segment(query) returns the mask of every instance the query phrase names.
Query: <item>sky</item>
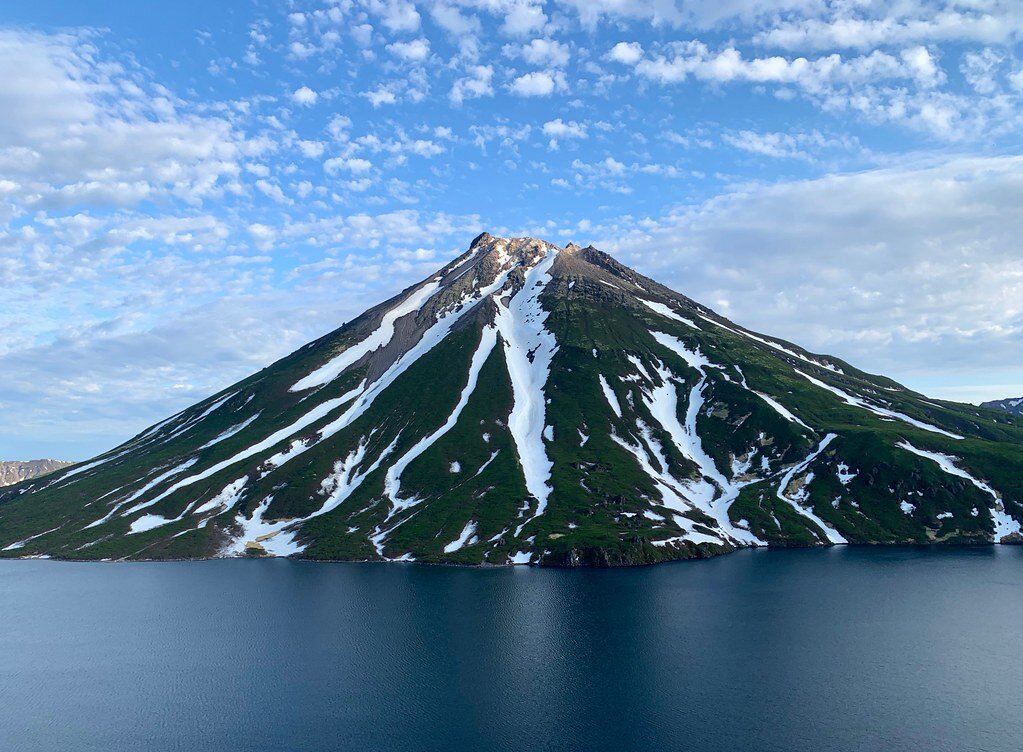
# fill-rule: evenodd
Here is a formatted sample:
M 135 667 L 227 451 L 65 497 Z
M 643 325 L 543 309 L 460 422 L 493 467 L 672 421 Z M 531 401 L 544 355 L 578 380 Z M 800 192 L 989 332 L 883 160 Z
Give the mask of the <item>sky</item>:
M 0 8 L 0 443 L 0 459 L 88 458 L 264 366 L 426 276 L 463 251 L 478 232 L 590 244 L 744 325 L 887 375 L 933 397 L 970 401 L 1023 395 L 1023 54 L 1023 3 L 1006 0 L 462 0 L 254 0 L 154 3 L 120 0 L 6 0 Z

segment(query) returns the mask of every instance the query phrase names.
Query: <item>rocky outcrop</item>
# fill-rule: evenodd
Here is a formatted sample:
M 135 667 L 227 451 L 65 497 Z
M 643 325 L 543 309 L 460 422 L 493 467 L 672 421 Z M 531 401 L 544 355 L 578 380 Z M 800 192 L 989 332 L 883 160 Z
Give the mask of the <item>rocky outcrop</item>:
M 68 466 L 74 463 L 50 459 L 40 459 L 27 461 L 0 461 L 0 486 L 8 486 L 26 480 L 47 474 Z

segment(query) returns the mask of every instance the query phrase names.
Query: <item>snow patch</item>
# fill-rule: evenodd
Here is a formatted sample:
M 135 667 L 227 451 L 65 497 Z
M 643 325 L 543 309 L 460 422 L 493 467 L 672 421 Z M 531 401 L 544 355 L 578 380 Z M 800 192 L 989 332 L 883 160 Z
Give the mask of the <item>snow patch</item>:
M 443 549 L 444 553 L 452 553 L 461 549 L 466 545 L 471 545 L 479 540 L 476 535 L 477 525 L 476 521 L 470 520 L 465 526 L 457 539 L 445 545 Z
M 915 419 L 904 414 L 871 404 L 840 389 L 824 382 L 797 369 L 792 369 L 798 374 L 808 380 L 813 384 L 840 397 L 846 404 L 867 410 L 883 418 L 896 419 L 924 430 L 936 433 L 955 439 L 963 439 L 964 437 L 950 432 L 930 424 Z
M 812 509 L 805 507 L 799 502 L 807 499 L 809 495 L 807 488 L 812 480 L 812 473 L 808 475 L 805 483 L 798 493 L 791 497 L 786 495 L 786 491 L 793 479 L 811 464 L 838 435 L 829 432 L 818 446 L 809 456 L 789 469 L 785 474 L 779 484 L 776 494 L 779 499 L 790 504 L 796 512 L 816 523 L 824 532 L 829 542 L 833 544 L 843 544 L 848 542 L 841 534 L 817 515 Z
M 843 462 L 840 462 L 837 467 L 836 475 L 839 481 L 843 486 L 847 486 L 854 478 L 858 477 L 858 473 L 852 472 L 847 464 Z
M 219 508 L 221 512 L 226 511 L 232 508 L 240 501 L 242 492 L 248 480 L 248 476 L 243 476 L 230 484 L 226 487 L 218 494 L 201 506 L 191 512 L 192 514 L 201 515 L 212 511 Z
M 270 556 L 286 556 L 301 553 L 305 547 L 295 541 L 295 532 L 282 529 L 289 522 L 267 521 L 263 518 L 273 498 L 271 496 L 264 499 L 253 512 L 251 518 L 247 518 L 242 514 L 237 515 L 236 522 L 241 528 L 241 533 L 229 543 L 227 547 L 221 552 L 221 556 L 236 556 L 244 554 L 247 547 L 256 546 Z
M 440 288 L 440 282 L 437 278 L 416 289 L 406 298 L 384 314 L 378 327 L 363 340 L 351 346 L 291 386 L 288 391 L 296 392 L 325 385 L 339 376 L 352 365 L 366 355 L 388 344 L 393 337 L 397 320 L 420 309 Z
M 700 327 L 690 320 L 683 317 L 667 306 L 661 303 L 641 298 L 636 298 L 642 303 L 659 315 L 684 324 L 694 329 L 700 330 Z
M 807 363 L 829 370 L 836 373 L 844 373 L 841 369 L 829 363 L 812 359 L 802 354 L 787 348 L 780 344 L 759 336 L 750 332 L 738 330 L 721 323 L 701 314 L 701 318 L 719 327 L 735 334 L 758 342 L 778 351 Z
M 262 411 L 259 411 L 248 419 L 227 429 L 216 437 L 200 447 L 200 449 L 205 449 L 215 445 L 235 435 L 246 428 L 260 416 Z
M 104 517 L 89 524 L 84 529 L 88 529 L 103 524 L 113 517 L 123 507 L 139 498 L 159 484 L 191 467 L 197 460 L 193 458 L 177 465 L 153 479 L 141 488 L 114 506 Z M 128 516 L 152 504 L 140 504 L 124 512 L 122 516 Z
M 471 360 L 466 386 L 461 391 L 459 399 L 452 412 L 441 426 L 431 434 L 421 439 L 387 469 L 384 484 L 385 496 L 392 501 L 393 506 L 388 518 L 397 512 L 419 501 L 415 499 L 405 501 L 399 497 L 401 475 L 411 462 L 420 456 L 431 446 L 453 428 L 476 388 L 480 372 L 497 343 L 497 329 L 489 325 L 482 330 L 480 342 Z M 453 468 L 459 463 L 452 463 L 451 472 L 459 472 Z
M 364 383 L 342 396 L 321 403 L 288 426 L 275 432 L 262 441 L 247 448 L 199 473 L 180 480 L 155 498 L 148 505 L 154 504 L 178 490 L 211 476 L 223 469 L 253 456 L 273 446 L 327 415 L 336 408 L 345 404 L 363 391 Z
M 599 377 L 599 381 L 604 395 L 612 410 L 618 418 L 622 418 L 622 409 L 617 397 L 602 374 Z
M 506 363 L 512 383 L 513 405 L 509 418 L 509 428 L 518 451 L 527 491 L 538 500 L 535 513 L 520 525 L 516 534 L 530 521 L 544 513 L 551 490 L 549 482 L 553 464 L 547 456 L 542 434 L 546 424 L 544 390 L 557 344 L 555 336 L 544 327 L 548 314 L 541 305 L 539 297 L 551 280 L 550 270 L 557 256 L 557 249 L 550 247 L 540 262 L 527 271 L 521 289 L 509 298 L 508 293 L 500 299 L 495 322 L 504 342 Z
M 1020 522 L 1006 513 L 1001 495 L 987 483 L 976 478 L 963 469 L 957 466 L 958 457 L 920 449 L 914 446 L 907 441 L 901 441 L 898 446 L 919 456 L 929 459 L 937 464 L 941 470 L 951 475 L 967 480 L 980 490 L 992 497 L 994 503 L 991 509 L 991 515 L 994 528 L 994 542 L 999 544 L 1005 537 L 1015 534 L 1023 534 Z M 945 516 L 952 517 L 951 513 L 945 512 Z M 938 519 L 944 519 L 943 515 L 937 515 Z

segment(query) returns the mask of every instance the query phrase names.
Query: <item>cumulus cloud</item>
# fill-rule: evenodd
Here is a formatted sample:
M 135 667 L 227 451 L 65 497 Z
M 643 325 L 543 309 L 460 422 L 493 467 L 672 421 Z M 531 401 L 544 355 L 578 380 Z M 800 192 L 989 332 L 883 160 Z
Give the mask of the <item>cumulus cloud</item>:
M 581 235 L 620 252 L 623 259 L 747 324 L 825 350 L 947 396 L 968 396 L 963 384 L 1010 384 L 998 368 L 1018 372 L 1020 271 L 1010 252 L 1021 229 L 1017 159 L 935 159 L 954 140 L 957 154 L 1015 153 L 1023 92 L 1023 71 L 1015 51 L 1023 14 L 1018 3 L 907 0 L 863 3 L 766 0 L 714 3 L 601 0 L 346 0 L 253 7 L 239 47 L 218 49 L 215 35 L 203 35 L 198 67 L 171 71 L 156 56 L 195 53 L 161 37 L 155 46 L 94 31 L 0 31 L 0 371 L 0 406 L 26 420 L 0 430 L 0 450 L 33 437 L 65 435 L 96 450 L 249 372 L 431 271 L 483 228 L 502 234 Z M 463 214 L 467 201 L 487 208 L 485 220 Z M 895 168 L 910 150 L 919 164 Z
M 567 86 L 564 75 L 559 71 L 533 71 L 517 77 L 509 84 L 508 89 L 513 94 L 523 97 L 544 97 L 549 96 L 555 92 L 565 90 Z
M 1016 243 L 1023 224 L 1023 158 L 960 159 L 940 166 L 892 168 L 771 185 L 751 184 L 696 206 L 683 206 L 665 216 L 598 229 L 594 235 L 624 261 L 745 325 L 796 341 L 816 351 L 834 354 L 868 370 L 889 374 L 925 392 L 938 396 L 978 399 L 986 394 L 981 385 L 1016 384 L 1023 365 L 1023 266 Z M 964 382 L 977 385 L 972 393 L 962 388 Z
M 62 264 L 62 276 L 49 278 L 50 297 L 83 312 L 39 339 L 7 337 L 0 348 L 0 409 L 20 419 L 0 425 L 0 455 L 7 457 L 58 455 L 81 460 L 113 446 L 151 424 L 223 388 L 328 331 L 435 270 L 481 230 L 478 217 L 407 210 L 287 222 L 277 226 L 254 222 L 244 229 L 250 244 L 277 254 L 290 243 L 312 239 L 315 255 L 275 271 L 268 256 L 215 255 L 202 261 L 167 255 L 159 261 L 93 255 L 81 259 L 80 274 L 71 263 Z M 186 246 L 221 243 L 231 230 L 210 217 L 193 219 L 128 222 L 117 228 L 122 243 L 158 238 Z M 126 291 L 113 318 L 96 319 L 84 312 L 113 304 L 112 290 Z M 20 268 L 18 279 L 7 277 L 8 284 L 40 279 L 45 271 Z M 23 337 L 27 327 L 0 312 L 5 330 Z M 144 315 L 158 309 L 159 318 Z
M 269 147 L 268 142 L 244 136 L 225 118 L 188 114 L 167 91 L 142 89 L 120 66 L 100 65 L 88 35 L 47 35 L 17 31 L 0 31 L 0 110 L 6 114 L 0 120 L 0 174 L 22 186 L 17 201 L 22 207 L 65 208 L 83 204 L 125 206 L 164 196 L 194 201 L 219 194 L 238 174 L 240 161 Z
M 559 145 L 559 139 L 586 139 L 588 134 L 586 125 L 575 121 L 565 121 L 560 118 L 546 122 L 542 127 L 542 131 L 545 135 L 551 137 L 548 145 L 550 149 L 557 149 Z
M 829 137 L 817 131 L 787 133 L 775 132 L 756 132 L 748 130 L 735 132 L 727 132 L 722 135 L 722 139 L 725 143 L 743 151 L 762 156 L 780 159 L 795 159 L 812 161 L 820 151 L 833 149 L 850 150 L 858 147 L 857 141 L 849 137 Z
M 547 18 L 541 6 L 527 0 L 514 2 L 503 11 L 504 21 L 501 28 L 504 33 L 514 36 L 522 36 L 541 31 L 547 23 Z
M 573 121 L 566 122 L 560 118 L 544 123 L 542 130 L 545 135 L 555 138 L 587 138 L 587 130 L 586 125 Z
M 493 67 L 489 65 L 479 65 L 470 67 L 467 76 L 456 79 L 449 93 L 449 100 L 456 106 L 461 105 L 465 100 L 494 95 L 492 81 L 494 73 Z
M 412 32 L 420 29 L 421 17 L 416 9 L 415 4 L 406 0 L 371 0 L 365 4 L 368 8 L 379 16 L 383 26 L 392 31 L 401 32 Z
M 365 92 L 362 94 L 374 108 L 378 108 L 383 105 L 394 105 L 397 101 L 397 96 L 391 89 L 386 86 L 381 86 L 373 90 Z
M 879 3 L 862 14 L 855 5 L 836 4 L 821 18 L 812 13 L 794 15 L 788 19 L 756 33 L 755 40 L 761 44 L 790 49 L 867 49 L 884 45 L 929 42 L 952 42 L 1011 43 L 1023 34 L 1023 11 L 1017 3 L 996 1 L 987 3 L 927 2 L 919 1 L 888 4 Z
M 481 25 L 478 19 L 474 16 L 465 15 L 456 6 L 442 2 L 434 2 L 430 8 L 430 14 L 433 21 L 441 28 L 456 38 L 468 36 L 478 33 Z
M 310 106 L 316 104 L 318 97 L 318 93 L 307 86 L 302 86 L 291 93 L 291 99 L 297 104 L 305 106 Z
M 430 44 L 428 40 L 423 38 L 419 38 L 408 42 L 397 42 L 387 45 L 387 50 L 393 55 L 403 60 L 410 62 L 422 62 L 429 56 L 430 50 Z
M 643 55 L 643 47 L 637 42 L 619 42 L 607 53 L 607 58 L 614 61 L 628 65 L 634 65 L 642 59 Z
M 513 57 L 519 57 L 531 65 L 542 67 L 563 67 L 569 63 L 571 55 L 568 45 L 554 40 L 544 39 L 535 39 L 527 44 L 521 46 L 505 45 L 505 53 Z
M 336 174 L 343 171 L 359 174 L 368 172 L 373 166 L 371 162 L 365 159 L 359 158 L 349 158 L 335 157 L 324 162 L 324 170 L 329 174 Z
M 800 56 L 770 56 L 748 57 L 738 48 L 730 45 L 715 51 L 702 41 L 672 43 L 639 59 L 632 67 L 637 76 L 664 85 L 679 85 L 692 80 L 718 85 L 750 84 L 776 86 L 775 92 L 780 99 L 792 98 L 794 90 L 827 112 L 851 111 L 871 123 L 893 122 L 952 140 L 974 138 L 984 130 L 997 129 L 1007 132 L 1018 127 L 1019 118 L 1016 105 L 1005 98 L 978 98 L 939 88 L 948 79 L 934 53 L 924 46 L 909 47 L 895 54 L 879 50 L 853 57 L 844 57 L 837 53 L 811 58 Z

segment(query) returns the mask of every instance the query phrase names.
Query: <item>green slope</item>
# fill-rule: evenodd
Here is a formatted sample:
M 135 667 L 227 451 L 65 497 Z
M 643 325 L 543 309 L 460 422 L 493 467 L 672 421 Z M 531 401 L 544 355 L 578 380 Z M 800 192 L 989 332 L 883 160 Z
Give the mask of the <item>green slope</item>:
M 856 544 L 1018 542 L 1023 500 L 1023 418 L 928 398 L 845 363 L 745 330 L 593 250 L 480 236 L 468 252 L 427 280 L 251 377 L 152 428 L 96 460 L 0 491 L 0 555 L 95 559 L 281 555 L 350 560 L 407 559 L 465 564 L 627 565 L 712 555 L 747 545 L 802 546 L 841 541 Z

